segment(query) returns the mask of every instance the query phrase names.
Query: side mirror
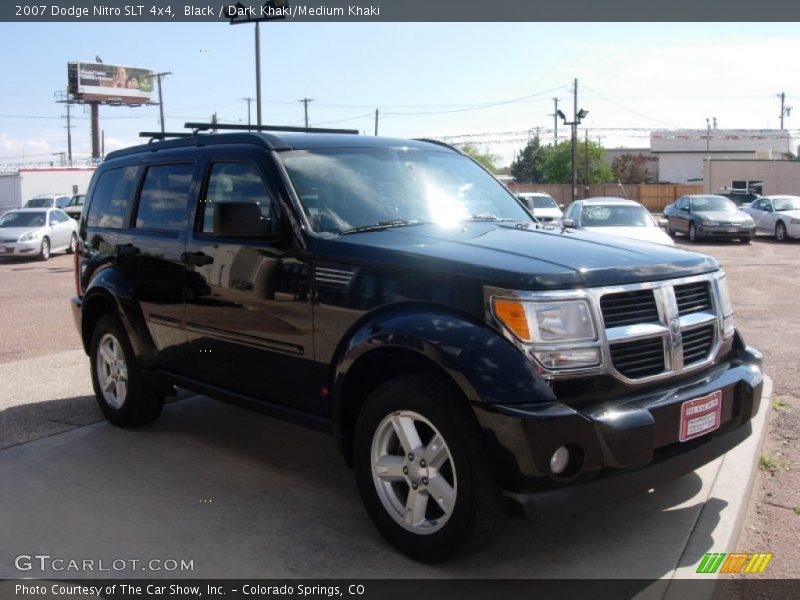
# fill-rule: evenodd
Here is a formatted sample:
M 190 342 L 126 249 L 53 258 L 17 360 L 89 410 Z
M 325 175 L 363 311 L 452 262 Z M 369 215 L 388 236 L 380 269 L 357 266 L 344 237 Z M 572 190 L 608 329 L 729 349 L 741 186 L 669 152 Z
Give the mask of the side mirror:
M 562 227 L 565 228 L 572 228 L 574 229 L 576 225 L 574 220 L 570 219 L 563 219 L 561 222 Z
M 214 231 L 217 235 L 233 237 L 274 239 L 279 235 L 272 231 L 272 218 L 262 216 L 261 209 L 257 203 L 249 202 L 221 202 L 214 205 Z
M 666 229 L 668 226 L 668 220 L 664 218 L 660 218 L 658 222 L 659 227 Z
M 684 206 L 679 209 L 680 210 L 684 212 L 690 212 L 690 207 L 686 206 Z
M 562 202 L 561 204 L 558 204 L 559 209 L 564 210 L 565 206 Z

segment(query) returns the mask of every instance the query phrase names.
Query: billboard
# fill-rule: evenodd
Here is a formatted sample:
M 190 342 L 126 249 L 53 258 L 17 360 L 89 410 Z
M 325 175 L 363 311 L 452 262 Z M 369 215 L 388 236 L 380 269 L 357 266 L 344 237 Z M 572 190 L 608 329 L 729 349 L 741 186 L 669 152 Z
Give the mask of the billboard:
M 74 94 L 79 101 L 115 104 L 142 104 L 149 103 L 153 92 L 153 70 L 140 68 L 92 62 L 74 62 L 68 64 L 68 90 L 70 94 Z

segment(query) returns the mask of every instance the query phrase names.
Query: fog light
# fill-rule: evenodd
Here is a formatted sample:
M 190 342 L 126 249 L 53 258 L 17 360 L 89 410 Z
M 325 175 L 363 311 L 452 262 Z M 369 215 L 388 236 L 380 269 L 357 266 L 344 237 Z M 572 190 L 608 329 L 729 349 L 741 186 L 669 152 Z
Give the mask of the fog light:
M 550 467 L 553 474 L 557 475 L 561 474 L 566 470 L 570 460 L 570 454 L 568 448 L 565 446 L 560 446 L 553 454 L 550 460 Z

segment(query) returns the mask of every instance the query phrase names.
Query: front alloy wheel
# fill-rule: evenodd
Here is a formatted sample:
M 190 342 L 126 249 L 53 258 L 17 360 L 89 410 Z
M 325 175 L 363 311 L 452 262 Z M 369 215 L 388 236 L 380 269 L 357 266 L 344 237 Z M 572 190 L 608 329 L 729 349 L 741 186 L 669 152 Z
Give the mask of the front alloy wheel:
M 688 234 L 690 241 L 694 243 L 695 242 L 697 241 L 697 236 L 696 229 L 694 223 L 690 223 L 689 227 Z
M 39 259 L 43 261 L 47 261 L 50 257 L 50 243 L 48 237 L 43 237 L 40 250 Z
M 98 378 L 103 397 L 110 407 L 117 410 L 121 408 L 126 400 L 128 384 L 128 373 L 124 355 L 119 341 L 110 333 L 105 333 L 100 340 L 96 357 Z
M 785 224 L 780 220 L 776 225 L 775 234 L 777 241 L 783 242 L 787 241 L 788 237 L 787 230 Z
M 376 430 L 372 441 L 372 473 L 378 495 L 385 510 L 401 527 L 418 534 L 428 534 L 439 530 L 448 522 L 455 506 L 457 495 L 456 471 L 451 453 L 441 433 L 423 416 L 413 411 L 397 411 L 385 417 Z

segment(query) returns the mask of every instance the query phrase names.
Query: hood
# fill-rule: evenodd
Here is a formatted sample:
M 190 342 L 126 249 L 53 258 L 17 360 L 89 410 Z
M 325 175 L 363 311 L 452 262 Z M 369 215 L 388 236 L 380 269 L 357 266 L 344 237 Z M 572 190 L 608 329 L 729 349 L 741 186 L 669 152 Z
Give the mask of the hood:
M 695 211 L 694 214 L 705 220 L 715 221 L 723 223 L 736 223 L 744 221 L 751 216 L 742 211 L 733 212 L 725 211 Z
M 605 235 L 618 236 L 644 241 L 674 246 L 675 244 L 671 237 L 662 229 L 654 227 L 592 227 L 586 229 L 587 232 L 600 233 Z
M 312 239 L 309 247 L 320 259 L 378 268 L 415 269 L 451 279 L 453 274 L 476 279 L 484 284 L 515 289 L 555 289 L 617 285 L 681 277 L 715 271 L 720 267 L 712 257 L 694 252 L 629 239 L 556 228 L 538 228 L 520 229 L 509 223 L 468 223 L 451 230 L 428 224 Z
M 21 236 L 27 233 L 34 233 L 39 232 L 45 227 L 0 227 L 0 240 L 12 240 L 16 242 Z

